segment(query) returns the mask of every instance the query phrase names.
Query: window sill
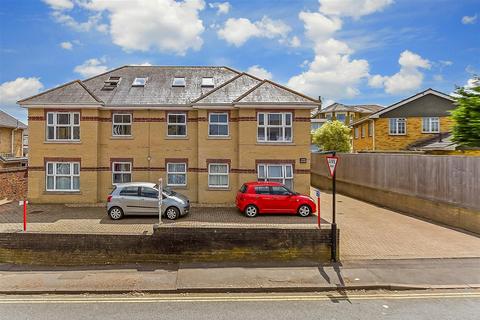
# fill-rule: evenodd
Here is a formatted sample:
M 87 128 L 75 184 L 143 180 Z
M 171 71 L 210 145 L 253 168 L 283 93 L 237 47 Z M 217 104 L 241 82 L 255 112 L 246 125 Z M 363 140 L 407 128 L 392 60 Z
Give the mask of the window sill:
M 438 134 L 441 132 L 436 131 L 438 132 L 425 132 L 423 131 L 420 133 L 425 134 Z
M 132 136 L 111 136 L 110 139 L 113 140 L 132 140 L 135 138 Z
M 220 187 L 214 188 L 216 187 L 209 187 L 208 186 L 207 191 L 230 191 L 233 190 L 229 187 Z
M 257 142 L 256 145 L 271 146 L 277 146 L 282 145 L 295 146 L 296 144 L 292 142 Z
M 46 144 L 82 144 L 82 142 L 80 141 L 58 141 L 52 140 L 48 140 L 43 142 Z
M 406 132 L 405 134 L 393 134 L 389 133 L 389 136 L 406 136 Z
M 187 190 L 189 189 L 188 186 L 184 185 L 186 186 L 176 186 L 166 185 L 166 187 L 170 188 L 168 189 L 177 190 Z
M 165 137 L 165 140 L 187 140 L 189 139 L 188 136 L 169 136 Z
M 231 136 L 208 136 L 208 138 L 206 139 L 211 140 L 230 140 L 232 139 Z
M 80 195 L 83 193 L 80 191 L 45 191 L 44 190 L 43 195 Z

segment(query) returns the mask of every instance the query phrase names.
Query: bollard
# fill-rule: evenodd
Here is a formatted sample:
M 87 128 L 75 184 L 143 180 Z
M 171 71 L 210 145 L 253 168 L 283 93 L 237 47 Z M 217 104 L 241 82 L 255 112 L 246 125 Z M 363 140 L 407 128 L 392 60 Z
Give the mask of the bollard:
M 23 201 L 23 231 L 26 231 L 27 225 L 27 201 L 25 198 Z

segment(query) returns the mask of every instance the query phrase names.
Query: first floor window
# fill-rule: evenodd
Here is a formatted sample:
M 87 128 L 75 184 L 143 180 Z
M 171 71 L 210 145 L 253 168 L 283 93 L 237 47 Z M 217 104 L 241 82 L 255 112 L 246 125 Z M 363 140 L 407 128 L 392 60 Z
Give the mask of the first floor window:
M 288 188 L 293 189 L 293 168 L 292 164 L 259 164 L 257 170 L 258 168 L 258 181 L 264 181 L 279 182 L 285 184 Z
M 404 118 L 390 118 L 389 121 L 389 134 L 392 135 L 405 135 L 406 133 L 406 119 Z
M 426 117 L 422 118 L 422 132 L 427 133 L 439 133 L 440 131 L 439 118 L 437 117 Z
M 210 113 L 209 116 L 209 136 L 228 136 L 229 134 L 228 121 L 228 113 Z
M 367 126 L 363 125 L 361 127 L 361 136 L 363 139 L 366 135 L 366 127 Z
M 354 135 L 355 139 L 358 139 L 359 135 L 359 128 L 358 126 L 354 128 Z
M 257 141 L 262 142 L 292 142 L 292 113 L 263 113 L 258 113 L 257 124 Z
M 170 186 L 186 186 L 187 182 L 187 167 L 186 163 L 167 163 L 167 185 Z
M 370 138 L 373 134 L 373 129 L 372 122 L 369 121 L 368 124 L 368 136 L 370 136 Z
M 80 191 L 80 162 L 47 162 L 46 167 L 46 191 Z
M 80 140 L 80 112 L 47 112 L 47 140 L 62 140 L 60 141 L 70 140 L 71 141 Z
M 113 114 L 112 125 L 112 135 L 115 136 L 131 136 L 132 116 L 131 114 Z
M 210 163 L 208 166 L 208 181 L 209 187 L 218 188 L 227 188 L 229 185 L 229 165 L 225 163 Z
M 187 115 L 184 113 L 169 113 L 167 117 L 167 135 L 170 136 L 186 136 L 187 132 L 186 119 Z
M 346 122 L 346 114 L 344 113 L 337 113 L 336 116 L 336 120 L 344 123 Z
M 112 179 L 113 183 L 122 183 L 131 182 L 132 180 L 132 166 L 131 162 L 113 162 L 112 165 Z

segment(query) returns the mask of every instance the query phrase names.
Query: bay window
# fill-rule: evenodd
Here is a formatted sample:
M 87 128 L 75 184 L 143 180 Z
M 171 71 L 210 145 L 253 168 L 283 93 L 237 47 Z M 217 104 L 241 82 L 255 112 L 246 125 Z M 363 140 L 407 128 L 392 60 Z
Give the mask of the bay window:
M 47 112 L 47 140 L 52 141 L 80 141 L 80 112 Z
M 292 113 L 272 113 L 262 112 L 258 113 L 257 120 L 257 141 L 262 142 L 292 142 Z

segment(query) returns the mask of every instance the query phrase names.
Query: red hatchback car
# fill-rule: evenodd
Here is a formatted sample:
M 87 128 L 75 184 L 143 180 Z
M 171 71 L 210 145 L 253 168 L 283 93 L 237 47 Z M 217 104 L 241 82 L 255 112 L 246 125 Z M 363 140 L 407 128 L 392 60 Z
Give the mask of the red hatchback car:
M 290 190 L 283 184 L 276 182 L 249 182 L 242 185 L 236 196 L 236 205 L 239 210 L 245 213 L 246 217 L 254 217 L 260 213 L 280 213 L 297 214 L 303 217 L 309 216 L 312 212 L 316 212 L 316 207 L 315 203 L 310 197 L 296 193 Z

